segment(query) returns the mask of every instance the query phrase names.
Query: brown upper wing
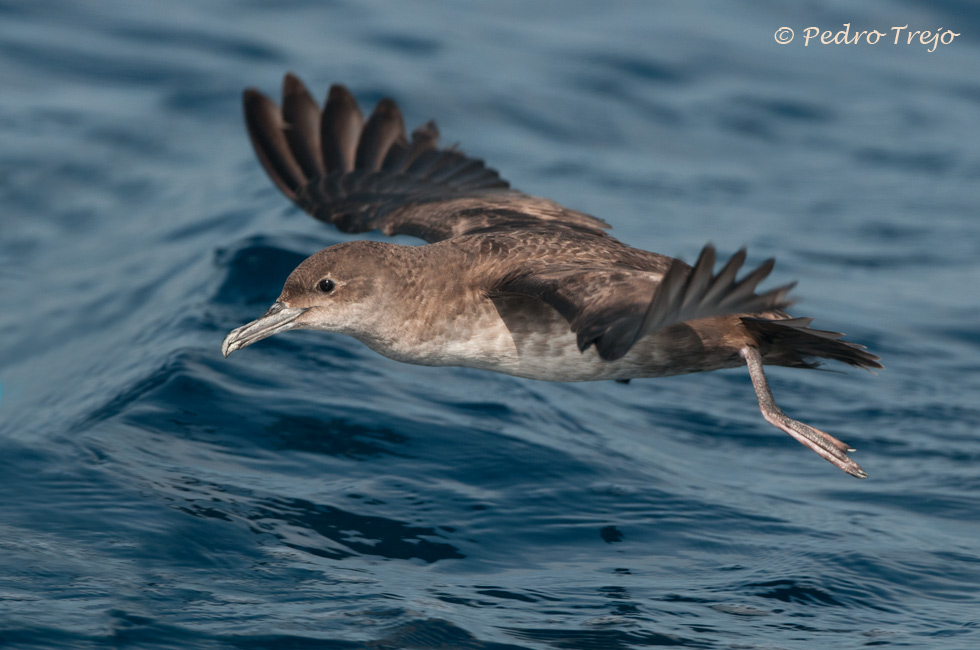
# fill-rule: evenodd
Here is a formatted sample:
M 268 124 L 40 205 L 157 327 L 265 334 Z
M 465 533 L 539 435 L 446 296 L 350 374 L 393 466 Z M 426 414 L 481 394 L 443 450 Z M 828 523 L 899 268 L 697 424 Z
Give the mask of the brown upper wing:
M 332 86 L 322 111 L 299 79 L 288 73 L 284 79 L 282 108 L 254 88 L 244 91 L 244 111 L 249 134 L 259 159 L 278 188 L 315 218 L 333 224 L 346 233 L 379 230 L 389 235 L 408 234 L 433 242 L 470 233 L 550 225 L 602 235 L 607 225 L 595 217 L 566 208 L 550 200 L 530 196 L 509 188 L 509 184 L 481 161 L 453 148 L 438 148 L 439 131 L 432 121 L 416 129 L 408 138 L 398 106 L 391 99 L 382 99 L 366 121 L 349 91 L 341 85 Z
M 497 281 L 490 293 L 531 295 L 549 304 L 568 320 L 582 351 L 594 344 L 602 359 L 611 360 L 621 358 L 642 336 L 681 322 L 729 314 L 756 314 L 784 308 L 792 304 L 787 295 L 795 283 L 784 285 L 760 294 L 755 293 L 756 286 L 773 270 L 773 259 L 768 260 L 738 280 L 736 275 L 746 259 L 745 249 L 739 251 L 715 274 L 715 248 L 708 244 L 693 267 L 676 260 L 659 255 L 643 264 L 606 263 L 599 266 L 580 264 L 561 266 L 531 263 Z

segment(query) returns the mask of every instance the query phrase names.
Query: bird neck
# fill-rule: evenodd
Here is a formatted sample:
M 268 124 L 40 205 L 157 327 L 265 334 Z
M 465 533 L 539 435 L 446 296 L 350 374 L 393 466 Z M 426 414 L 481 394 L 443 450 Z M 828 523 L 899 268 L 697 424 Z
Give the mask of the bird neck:
M 366 321 L 363 331 L 350 333 L 381 355 L 401 361 L 426 365 L 447 365 L 442 353 L 448 345 L 466 335 L 465 321 L 481 311 L 481 301 L 492 307 L 482 291 L 473 289 L 467 281 L 466 253 L 454 247 L 438 243 L 426 246 L 403 246 L 386 260 L 387 281 L 378 284 L 381 294 L 376 302 L 378 307 Z

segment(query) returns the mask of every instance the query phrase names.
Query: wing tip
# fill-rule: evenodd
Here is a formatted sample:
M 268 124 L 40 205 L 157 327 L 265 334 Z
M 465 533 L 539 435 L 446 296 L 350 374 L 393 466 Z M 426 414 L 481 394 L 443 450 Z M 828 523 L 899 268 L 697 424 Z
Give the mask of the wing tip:
M 249 111 L 249 108 L 264 100 L 272 101 L 261 91 L 255 87 L 248 87 L 243 90 L 242 99 L 247 115 Z
M 733 254 L 718 273 L 714 273 L 717 251 L 711 242 L 704 246 L 694 267 L 675 259 L 667 269 L 651 299 L 642 323 L 633 342 L 650 333 L 679 322 L 729 314 L 749 314 L 788 307 L 793 303 L 787 296 L 796 283 L 792 282 L 760 294 L 755 293 L 756 286 L 771 273 L 775 265 L 775 258 L 769 258 L 739 279 L 735 278 L 748 255 L 745 246 Z
M 244 116 L 248 133 L 257 157 L 274 183 L 286 196 L 295 201 L 299 189 L 305 180 L 302 171 L 290 152 L 283 130 L 283 121 L 279 106 L 270 98 L 256 88 L 250 87 L 243 91 L 242 99 Z
M 349 89 L 344 84 L 331 84 L 328 90 L 326 102 L 328 104 L 352 104 L 356 107 L 357 103 Z
M 289 94 L 300 89 L 306 90 L 306 87 L 297 75 L 291 71 L 287 71 L 284 75 L 282 84 L 283 88 L 283 94 Z

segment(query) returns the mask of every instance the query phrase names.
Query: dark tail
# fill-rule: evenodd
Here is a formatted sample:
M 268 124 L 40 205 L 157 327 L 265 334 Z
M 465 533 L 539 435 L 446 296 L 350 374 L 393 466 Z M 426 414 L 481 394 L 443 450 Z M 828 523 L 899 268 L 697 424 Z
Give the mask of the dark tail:
M 841 340 L 845 334 L 808 328 L 812 318 L 795 318 L 776 320 L 752 317 L 741 317 L 742 322 L 754 337 L 766 364 L 805 368 L 815 368 L 821 365 L 816 359 L 832 359 L 856 367 L 870 369 L 881 369 L 880 357 L 866 351 L 865 346 Z

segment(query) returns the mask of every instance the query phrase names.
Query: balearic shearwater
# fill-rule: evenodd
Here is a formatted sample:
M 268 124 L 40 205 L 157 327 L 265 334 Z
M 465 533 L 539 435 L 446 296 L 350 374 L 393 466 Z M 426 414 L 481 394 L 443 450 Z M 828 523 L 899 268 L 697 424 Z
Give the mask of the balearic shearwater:
M 282 108 L 256 89 L 244 91 L 244 113 L 252 144 L 267 173 L 283 193 L 316 218 L 351 233 L 379 230 L 387 235 L 408 234 L 430 242 L 420 247 L 361 240 L 331 246 L 307 258 L 289 275 L 278 299 L 262 317 L 229 333 L 221 346 L 224 355 L 291 328 L 349 334 L 384 356 L 411 364 L 472 367 L 548 381 L 628 380 L 747 366 L 765 419 L 853 477 L 868 476 L 845 452 L 854 450 L 827 433 L 786 416 L 774 402 L 762 365 L 815 368 L 817 359 L 830 359 L 865 368 L 880 368 L 879 359 L 837 333 L 809 328 L 812 319 L 788 316 L 790 284 L 756 294 L 756 287 L 773 270 L 772 258 L 739 279 L 735 277 L 747 257 L 742 248 L 715 274 L 715 248 L 707 244 L 693 267 L 673 258 L 627 246 L 607 234 L 605 221 L 514 189 L 494 170 L 456 148 L 439 148 L 436 124 L 428 122 L 407 135 L 399 108 L 391 99 L 382 99 L 366 121 L 346 87 L 332 85 L 322 111 L 300 80 L 288 73 L 284 79 Z

